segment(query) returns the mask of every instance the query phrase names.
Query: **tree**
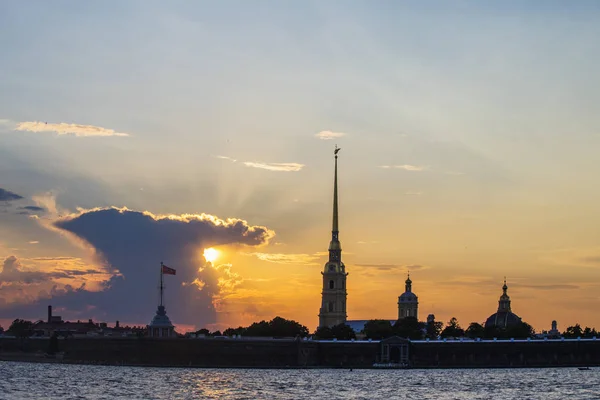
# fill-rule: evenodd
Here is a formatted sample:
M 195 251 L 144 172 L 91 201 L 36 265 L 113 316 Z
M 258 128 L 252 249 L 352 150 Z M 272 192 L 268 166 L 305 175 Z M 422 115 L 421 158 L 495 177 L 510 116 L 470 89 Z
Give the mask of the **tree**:
M 576 325 L 568 327 L 562 335 L 566 338 L 575 338 L 580 337 L 583 335 L 583 331 L 580 325 L 576 323 Z
M 246 328 L 239 326 L 241 327 L 235 328 L 227 328 L 223 333 L 223 335 L 227 336 L 244 335 L 246 331 Z
M 195 332 L 195 334 L 200 335 L 198 334 L 208 336 L 210 335 L 210 331 L 208 329 L 204 328 L 202 328 Z
M 394 332 L 390 321 L 386 320 L 369 320 L 365 325 L 363 329 L 365 336 L 369 339 L 380 340 L 392 336 Z
M 30 337 L 33 333 L 33 324 L 31 321 L 27 321 L 22 319 L 15 319 L 12 323 L 8 330 L 8 333 L 17 337 Z
M 439 337 L 443 327 L 443 323 L 440 321 L 434 321 L 426 324 L 426 337 L 430 339 L 436 339 Z
M 222 336 L 222 335 L 221 331 L 217 330 L 213 332 L 212 331 L 211 336 Z
M 413 340 L 418 340 L 422 339 L 423 335 L 423 324 L 418 321 L 416 317 L 406 317 L 394 323 L 393 330 L 394 334 L 401 337 L 406 338 Z
M 597 331 L 593 328 L 585 327 L 585 328 L 583 331 L 583 337 L 588 338 L 590 338 L 598 336 L 598 335 Z
M 440 335 L 442 338 L 453 337 L 460 337 L 464 336 L 464 331 L 460 326 L 456 318 L 452 317 L 448 323 L 448 324 L 441 333 Z
M 308 328 L 293 320 L 287 320 L 280 317 L 276 317 L 268 323 L 273 337 L 295 337 L 297 336 L 304 337 L 308 336 Z
M 276 317 L 270 321 L 262 321 L 253 323 L 246 328 L 240 327 L 236 329 L 226 330 L 226 332 L 237 332 L 242 335 L 246 336 L 263 337 L 294 337 L 298 336 L 303 337 L 307 336 L 309 332 L 308 328 L 295 321 L 285 319 L 280 317 Z
M 485 337 L 485 329 L 481 324 L 474 322 L 472 322 L 469 326 L 465 332 L 466 336 L 473 339 L 477 338 L 481 338 Z
M 356 335 L 353 329 L 348 325 L 344 323 L 342 323 L 331 327 L 331 332 L 333 337 L 339 340 L 347 340 L 356 339 Z
M 330 340 L 334 338 L 333 333 L 331 328 L 327 326 L 323 326 L 325 327 L 318 327 L 314 335 L 317 339 L 328 340 Z
M 508 326 L 500 337 L 522 339 L 533 337 L 536 334 L 532 326 L 525 322 L 520 321 L 520 322 L 514 325 Z

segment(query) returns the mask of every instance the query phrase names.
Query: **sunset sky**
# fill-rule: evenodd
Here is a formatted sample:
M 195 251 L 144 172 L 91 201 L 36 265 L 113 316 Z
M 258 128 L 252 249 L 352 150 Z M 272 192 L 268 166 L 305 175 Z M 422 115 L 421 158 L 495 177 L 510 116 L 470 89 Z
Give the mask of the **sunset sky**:
M 484 320 L 497 309 L 503 278 L 507 278 L 513 311 L 538 330 L 547 329 L 555 318 L 561 331 L 575 323 L 600 328 L 600 73 L 600 3 L 595 1 L 454 1 L 287 1 L 221 1 L 217 2 L 109 1 L 96 2 L 56 1 L 1 2 L 0 11 L 0 323 L 5 329 L 13 318 L 43 319 L 50 303 L 63 318 L 147 325 L 156 311 L 160 261 L 177 270 L 177 276 L 165 276 L 167 313 L 179 327 L 221 329 L 279 316 L 297 320 L 314 330 L 318 322 L 322 270 L 331 233 L 334 144 L 339 147 L 340 237 L 348 273 L 348 319 L 397 318 L 397 302 L 409 269 L 422 321 L 431 313 L 444 322 L 455 316 L 463 326 Z M 202 252 L 212 246 L 220 252 L 213 264 L 206 264 Z

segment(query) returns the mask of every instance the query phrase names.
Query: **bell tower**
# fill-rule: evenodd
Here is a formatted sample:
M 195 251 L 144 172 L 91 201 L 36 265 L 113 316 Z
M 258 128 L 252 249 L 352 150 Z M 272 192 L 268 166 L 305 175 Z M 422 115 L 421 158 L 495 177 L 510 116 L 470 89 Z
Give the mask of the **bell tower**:
M 345 271 L 345 266 L 341 259 L 341 245 L 339 239 L 338 216 L 338 199 L 337 176 L 337 167 L 338 153 L 341 149 L 336 146 L 334 152 L 335 161 L 334 178 L 333 209 L 332 237 L 329 246 L 329 259 L 321 273 L 323 278 L 322 301 L 319 316 L 319 327 L 329 327 L 346 322 L 346 302 L 347 298 L 346 283 L 347 274 Z

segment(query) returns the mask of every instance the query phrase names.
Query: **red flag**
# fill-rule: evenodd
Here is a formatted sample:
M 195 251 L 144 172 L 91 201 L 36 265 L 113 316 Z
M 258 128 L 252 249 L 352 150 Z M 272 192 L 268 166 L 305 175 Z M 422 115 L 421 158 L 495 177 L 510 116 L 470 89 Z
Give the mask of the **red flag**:
M 176 270 L 165 265 L 162 265 L 162 274 L 176 275 Z

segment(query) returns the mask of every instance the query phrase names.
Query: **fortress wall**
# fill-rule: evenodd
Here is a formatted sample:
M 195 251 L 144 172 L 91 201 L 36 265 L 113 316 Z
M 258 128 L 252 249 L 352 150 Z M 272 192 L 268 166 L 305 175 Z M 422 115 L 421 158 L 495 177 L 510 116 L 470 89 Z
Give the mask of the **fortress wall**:
M 378 342 L 351 342 L 248 339 L 182 339 L 72 338 L 59 341 L 59 351 L 64 352 L 64 362 L 72 362 L 137 365 L 210 367 L 372 367 L 380 351 Z M 412 367 L 421 368 L 506 367 L 593 366 L 600 366 L 600 341 L 581 341 L 512 342 L 507 341 L 489 342 L 414 342 L 410 344 L 410 361 Z M 33 354 L 43 355 L 48 348 L 49 339 L 28 339 L 0 338 L 0 359 L 30 359 Z

